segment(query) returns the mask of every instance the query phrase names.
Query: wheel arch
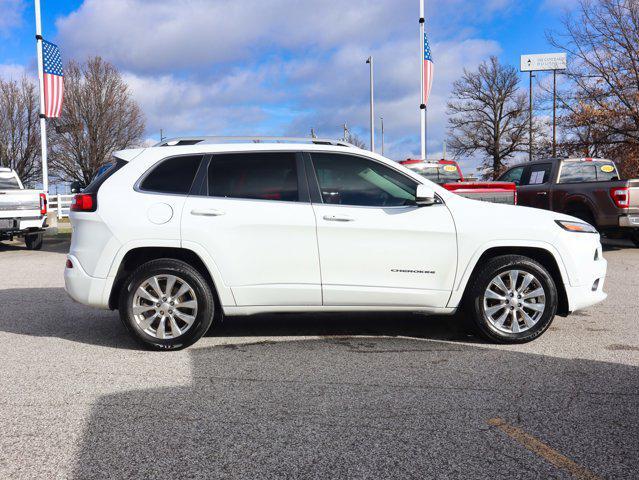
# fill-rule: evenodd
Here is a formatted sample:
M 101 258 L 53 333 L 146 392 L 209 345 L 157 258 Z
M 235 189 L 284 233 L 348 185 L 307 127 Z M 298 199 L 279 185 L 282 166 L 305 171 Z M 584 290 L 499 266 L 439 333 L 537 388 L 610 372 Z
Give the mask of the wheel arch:
M 532 259 L 538 262 L 547 269 L 556 284 L 558 295 L 558 302 L 557 315 L 561 316 L 565 316 L 569 314 L 569 306 L 566 288 L 565 286 L 568 280 L 563 263 L 558 254 L 553 249 L 537 245 L 501 245 L 488 247 L 475 256 L 476 260 L 472 263 L 472 268 L 468 268 L 458 287 L 457 292 L 454 291 L 448 306 L 455 306 L 461 304 L 472 280 L 475 276 L 479 268 L 489 260 L 496 257 L 506 255 L 521 255 Z M 455 301 L 455 305 L 450 304 Z
M 584 210 L 588 212 L 596 222 L 598 221 L 596 212 L 597 212 L 596 206 L 592 203 L 590 199 L 582 195 L 578 194 L 573 194 L 565 199 L 563 213 L 569 214 L 576 212 L 580 210 Z
M 230 291 L 223 283 L 216 268 L 210 268 L 197 252 L 187 248 L 168 246 L 144 246 L 131 248 L 124 253 L 118 265 L 109 295 L 108 305 L 111 310 L 117 309 L 119 294 L 128 276 L 139 266 L 149 261 L 164 258 L 174 259 L 183 261 L 197 270 L 206 280 L 211 287 L 216 300 L 222 306 L 230 304 L 235 306 L 235 302 Z

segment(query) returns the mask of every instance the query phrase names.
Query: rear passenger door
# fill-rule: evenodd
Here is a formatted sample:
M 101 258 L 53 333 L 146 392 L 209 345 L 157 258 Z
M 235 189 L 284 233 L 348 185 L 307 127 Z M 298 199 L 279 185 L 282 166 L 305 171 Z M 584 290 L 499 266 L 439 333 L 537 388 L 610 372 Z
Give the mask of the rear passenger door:
M 211 156 L 205 173 L 200 175 L 200 188 L 185 203 L 182 219 L 182 243 L 184 247 L 195 244 L 205 249 L 215 263 L 226 285 L 230 287 L 238 306 L 250 306 L 321 305 L 321 288 L 315 219 L 308 195 L 308 186 L 303 173 L 302 156 L 293 152 L 248 152 L 217 154 Z
M 550 199 L 552 163 L 540 163 L 531 165 L 527 167 L 523 175 L 521 184 L 518 188 L 518 199 L 522 205 L 549 210 L 550 208 Z

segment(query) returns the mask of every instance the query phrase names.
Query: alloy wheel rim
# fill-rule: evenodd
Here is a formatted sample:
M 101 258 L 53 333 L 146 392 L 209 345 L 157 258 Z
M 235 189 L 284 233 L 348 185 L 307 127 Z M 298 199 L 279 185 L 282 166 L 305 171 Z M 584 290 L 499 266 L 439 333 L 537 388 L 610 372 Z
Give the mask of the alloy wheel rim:
M 186 333 L 192 326 L 197 315 L 198 303 L 194 289 L 183 279 L 174 275 L 163 274 L 150 277 L 142 282 L 134 294 L 132 308 L 133 317 L 138 328 L 146 334 L 161 340 L 174 339 Z
M 546 309 L 545 290 L 537 277 L 529 272 L 521 270 L 509 270 L 499 274 L 492 279 L 485 291 L 483 297 L 484 316 L 491 326 L 500 332 L 513 334 L 525 332 L 535 326 L 543 315 Z

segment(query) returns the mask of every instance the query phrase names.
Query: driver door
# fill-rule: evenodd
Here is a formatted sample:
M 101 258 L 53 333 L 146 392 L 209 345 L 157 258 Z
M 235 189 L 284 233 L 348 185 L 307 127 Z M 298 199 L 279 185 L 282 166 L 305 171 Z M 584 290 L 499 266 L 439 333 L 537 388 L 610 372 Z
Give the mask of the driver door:
M 455 228 L 450 212 L 443 203 L 418 208 L 415 203 L 416 182 L 402 173 L 382 163 L 362 156 L 334 153 L 312 153 L 307 161 L 310 188 L 314 193 L 313 209 L 316 217 L 322 282 L 323 304 L 331 306 L 386 306 L 445 307 L 452 290 L 457 260 L 457 245 Z

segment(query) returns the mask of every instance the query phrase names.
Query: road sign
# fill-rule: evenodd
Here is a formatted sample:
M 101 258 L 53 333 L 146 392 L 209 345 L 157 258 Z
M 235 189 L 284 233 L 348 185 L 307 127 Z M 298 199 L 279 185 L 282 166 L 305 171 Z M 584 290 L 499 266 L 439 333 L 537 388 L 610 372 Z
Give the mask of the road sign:
M 553 53 L 549 54 L 537 54 L 521 55 L 521 66 L 520 70 L 523 72 L 528 71 L 561 70 L 565 70 L 567 65 L 567 58 L 566 53 Z

